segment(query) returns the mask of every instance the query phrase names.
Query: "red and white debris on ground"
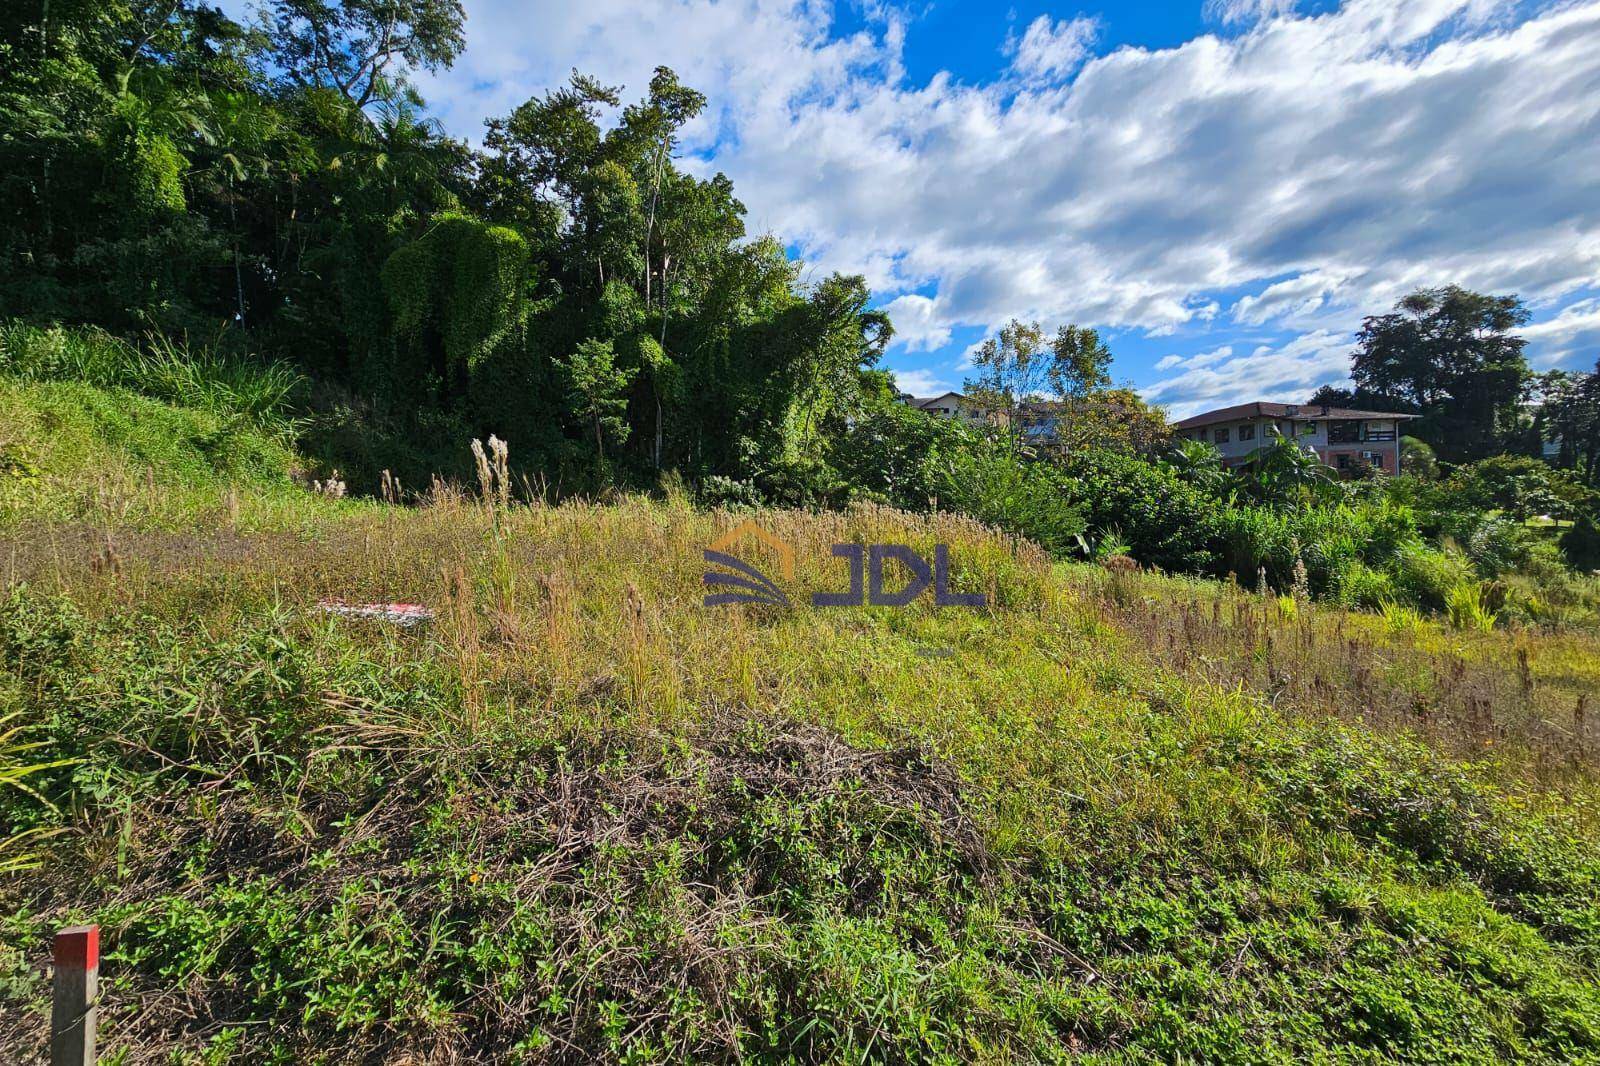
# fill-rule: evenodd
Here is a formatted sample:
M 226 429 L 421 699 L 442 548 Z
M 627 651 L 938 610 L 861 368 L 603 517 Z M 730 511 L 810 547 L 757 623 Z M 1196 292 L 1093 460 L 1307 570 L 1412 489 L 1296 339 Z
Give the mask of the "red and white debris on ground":
M 435 611 L 423 605 L 414 603 L 380 603 L 352 604 L 338 598 L 325 598 L 317 604 L 317 610 L 349 617 L 367 617 L 376 618 L 406 627 L 415 626 L 435 618 Z

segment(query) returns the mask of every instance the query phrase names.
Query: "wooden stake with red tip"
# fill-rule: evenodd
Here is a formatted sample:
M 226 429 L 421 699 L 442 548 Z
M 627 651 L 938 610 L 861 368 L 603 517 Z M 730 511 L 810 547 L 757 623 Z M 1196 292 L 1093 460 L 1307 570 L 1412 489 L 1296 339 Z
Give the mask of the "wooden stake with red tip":
M 95 925 L 68 927 L 57 932 L 54 939 L 54 952 L 51 1066 L 93 1066 L 96 1056 L 97 991 L 99 958 L 99 928 Z

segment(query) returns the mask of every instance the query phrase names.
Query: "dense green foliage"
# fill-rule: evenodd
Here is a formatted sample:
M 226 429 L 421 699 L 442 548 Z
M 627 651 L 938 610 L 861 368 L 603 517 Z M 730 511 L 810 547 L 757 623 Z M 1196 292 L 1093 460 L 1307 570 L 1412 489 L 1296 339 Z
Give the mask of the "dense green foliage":
M 492 434 L 515 442 L 518 469 L 569 490 L 653 479 L 661 469 L 740 480 L 806 469 L 822 421 L 855 401 L 858 368 L 875 360 L 890 333 L 859 278 L 831 277 L 805 287 L 776 239 L 746 240 L 742 209 L 725 177 L 694 178 L 674 164 L 678 132 L 705 103 L 663 68 L 640 101 L 622 107 L 618 91 L 581 77 L 491 123 L 482 153 L 446 138 L 422 112 L 405 72 L 448 65 L 463 45 L 460 3 L 276 0 L 257 26 L 240 26 L 200 3 L 67 3 L 10 6 L 0 18 L 0 199 L 0 319 L 90 324 L 158 346 L 163 336 L 218 337 L 206 349 L 233 363 L 270 351 L 316 383 L 304 396 L 311 422 L 303 440 L 326 467 L 340 467 L 358 491 L 376 492 L 382 467 L 419 486 L 435 471 L 460 472 L 460 441 Z M 611 447 L 604 469 L 595 465 L 595 379 L 573 353 L 611 350 L 605 397 Z
M 1114 534 L 1126 543 L 1129 553 L 1142 562 L 1169 570 L 1200 571 L 1207 569 L 1214 558 L 1209 541 L 1216 504 L 1163 468 L 1131 456 L 1087 452 L 1066 462 L 1062 492 L 1085 508 L 1090 523 L 1096 530 Z
M 1403 299 L 1393 313 L 1367 318 L 1358 337 L 1360 347 L 1351 366 L 1356 385 L 1374 396 L 1398 400 L 1424 415 L 1416 432 L 1428 439 L 1442 457 L 1453 460 L 1482 459 L 1498 451 L 1516 431 L 1519 407 L 1529 374 L 1522 352 L 1526 342 L 1510 331 L 1527 322 L 1529 315 L 1516 298 L 1488 296 L 1453 287 L 1419 291 Z
M 1532 434 L 1539 442 L 1552 441 L 1555 445 L 1555 462 L 1560 467 L 1571 471 L 1582 483 L 1592 487 L 1600 487 L 1600 363 L 1590 373 L 1550 371 L 1538 379 L 1538 391 L 1541 400 Z
M 1596 496 L 1569 475 L 1536 459 L 1503 455 L 1465 466 L 1424 467 L 1421 475 L 1340 480 L 1306 451 L 1282 439 L 1243 471 L 1228 471 L 1211 445 L 1181 440 L 1157 449 L 1104 445 L 1115 436 L 1096 432 L 1102 447 L 1066 451 L 1010 433 L 927 417 L 893 402 L 870 403 L 840 434 L 828 457 L 847 483 L 839 494 L 871 497 L 909 510 L 954 509 L 1028 537 L 1062 557 L 1122 555 L 1164 570 L 1232 577 L 1241 584 L 1374 610 L 1398 603 L 1447 614 L 1453 598 L 1475 597 L 1493 619 L 1540 624 L 1600 622 L 1600 583 L 1573 570 L 1587 569 Z M 1535 523 L 1545 516 L 1578 522 L 1568 531 Z M 754 503 L 763 493 L 752 485 L 744 501 Z

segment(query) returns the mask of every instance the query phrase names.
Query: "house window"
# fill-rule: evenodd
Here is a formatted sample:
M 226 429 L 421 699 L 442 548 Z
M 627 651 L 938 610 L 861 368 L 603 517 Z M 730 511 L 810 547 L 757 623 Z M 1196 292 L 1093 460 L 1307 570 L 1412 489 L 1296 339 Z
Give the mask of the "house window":
M 1301 435 L 1306 436 L 1314 436 L 1317 430 L 1315 422 L 1307 422 L 1302 425 L 1301 431 Z
M 1218 444 L 1230 442 L 1230 430 L 1226 427 L 1218 427 L 1215 431 L 1215 440 Z
M 1207 441 L 1207 431 L 1205 428 L 1201 428 L 1196 431 L 1195 439 L 1202 442 Z
M 1349 469 L 1351 457 L 1349 453 L 1337 453 L 1336 460 L 1338 469 L 1343 470 Z
M 1255 437 L 1255 425 L 1242 425 L 1239 429 L 1239 441 L 1253 440 Z

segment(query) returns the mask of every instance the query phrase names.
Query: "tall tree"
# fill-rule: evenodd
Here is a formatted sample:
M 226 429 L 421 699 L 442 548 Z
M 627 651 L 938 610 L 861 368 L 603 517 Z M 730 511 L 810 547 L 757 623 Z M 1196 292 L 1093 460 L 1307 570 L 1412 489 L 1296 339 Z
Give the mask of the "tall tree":
M 536 219 L 540 228 L 581 229 L 587 224 L 581 219 L 584 193 L 591 186 L 587 176 L 603 159 L 602 109 L 620 104 L 619 90 L 574 71 L 567 84 L 525 101 L 506 116 L 486 121 L 485 145 L 493 154 L 482 162 L 489 209 L 506 222 L 525 224 Z M 584 273 L 593 276 L 592 263 Z
M 703 94 L 682 85 L 673 71 L 666 67 L 657 67 L 650 81 L 648 99 L 625 109 L 616 140 L 646 171 L 644 177 L 649 193 L 644 239 L 644 300 L 647 308 L 651 303 L 653 263 L 660 263 L 662 299 L 665 299 L 665 275 L 670 251 L 664 240 L 657 239 L 656 221 L 661 192 L 669 162 L 677 146 L 679 130 L 704 108 L 706 100 Z M 658 255 L 653 243 L 660 244 Z
M 1079 441 L 1078 424 L 1084 420 L 1097 421 L 1109 416 L 1114 420 L 1119 413 L 1133 411 L 1128 405 L 1097 402 L 1111 383 L 1110 370 L 1112 354 L 1093 328 L 1065 324 L 1059 327 L 1051 345 L 1052 360 L 1046 374 L 1060 405 L 1056 422 L 1055 443 L 1069 449 L 1087 442 Z
M 481 153 L 445 136 L 406 76 L 448 64 L 462 48 L 462 0 L 261 0 L 264 16 L 247 30 L 201 0 L 55 0 L 0 7 L 0 280 L 0 316 L 94 323 L 130 335 L 151 329 L 213 338 L 235 355 L 282 351 L 322 383 L 315 402 L 337 408 L 316 432 L 353 412 L 339 396 L 355 392 L 371 427 L 359 456 L 330 433 L 322 438 L 347 471 L 357 462 L 367 483 L 386 465 L 414 479 L 448 467 L 446 439 L 493 434 L 516 441 L 520 465 L 547 471 L 558 484 L 565 466 L 600 461 L 606 477 L 641 479 L 675 466 L 693 479 L 719 474 L 756 484 L 768 473 L 804 500 L 837 480 L 823 445 L 862 408 L 862 370 L 877 361 L 891 332 L 862 279 L 835 276 L 809 286 L 777 237 L 746 240 L 743 208 L 724 174 L 702 179 L 675 166 L 685 132 L 706 100 L 661 67 L 643 98 L 624 107 L 619 91 L 582 76 L 492 122 Z
M 1109 414 L 1121 405 L 1090 402 L 1110 385 L 1111 352 L 1093 328 L 1065 324 L 1047 341 L 1041 324 L 1012 320 L 993 337 L 986 339 L 972 358 L 978 373 L 963 384 L 970 398 L 986 409 L 999 414 L 1014 450 L 1032 422 L 1045 418 L 1054 418 L 1058 443 L 1072 437 L 1071 424 L 1075 418 Z M 1057 401 L 1052 407 L 1044 403 L 1052 395 Z
M 1058 454 L 1069 454 L 1088 448 L 1150 458 L 1164 452 L 1170 443 L 1172 435 L 1163 410 L 1149 405 L 1130 388 L 1100 388 L 1080 396 L 1063 400 L 1050 449 Z
M 274 0 L 265 17 L 277 65 L 286 80 L 300 87 L 333 90 L 359 109 L 390 94 L 409 70 L 435 70 L 449 66 L 465 46 L 463 5 L 457 0 Z
M 1043 399 L 1050 387 L 1056 368 L 1056 354 L 1046 341 L 1043 329 L 1038 322 L 1026 323 L 1014 319 L 1001 328 L 996 336 L 986 339 L 971 358 L 977 375 L 964 381 L 964 389 L 970 399 L 982 408 L 999 416 L 1013 452 L 1019 447 L 1024 427 L 1024 405 Z
M 1557 466 L 1571 470 L 1585 485 L 1600 486 L 1600 360 L 1594 371 L 1588 373 L 1553 371 L 1540 376 L 1538 390 L 1543 401 L 1536 417 L 1537 436 L 1541 446 L 1548 440 L 1556 445 L 1554 460 Z
M 1357 336 L 1359 347 L 1352 361 L 1352 376 L 1358 387 L 1415 405 L 1425 415 L 1413 432 L 1435 446 L 1441 457 L 1456 462 L 1493 455 L 1516 431 L 1529 372 L 1523 352 L 1526 342 L 1512 331 L 1527 322 L 1529 315 L 1517 297 L 1484 295 L 1451 285 L 1443 288 L 1420 290 L 1403 298 L 1392 313 L 1367 318 Z
M 1304 406 L 1325 406 L 1361 410 L 1390 411 L 1412 413 L 1412 405 L 1395 397 L 1362 389 L 1355 389 L 1323 384 L 1306 401 Z
M 1051 344 L 1053 359 L 1047 370 L 1047 378 L 1058 397 L 1064 401 L 1078 400 L 1110 386 L 1111 352 L 1094 329 L 1067 324 L 1060 326 Z
M 626 405 L 624 393 L 634 372 L 616 366 L 612 345 L 609 341 L 589 339 L 580 343 L 566 362 L 573 413 L 592 427 L 596 451 L 597 469 L 604 469 L 604 437 L 609 435 L 620 444 L 628 438 L 629 425 L 621 415 Z
M 833 274 L 816 286 L 806 301 L 801 319 L 803 344 L 796 362 L 797 406 L 802 415 L 801 439 L 808 447 L 814 443 L 814 433 L 819 417 L 858 395 L 861 384 L 859 372 L 876 365 L 894 332 L 886 314 L 869 308 L 870 291 L 863 276 Z

